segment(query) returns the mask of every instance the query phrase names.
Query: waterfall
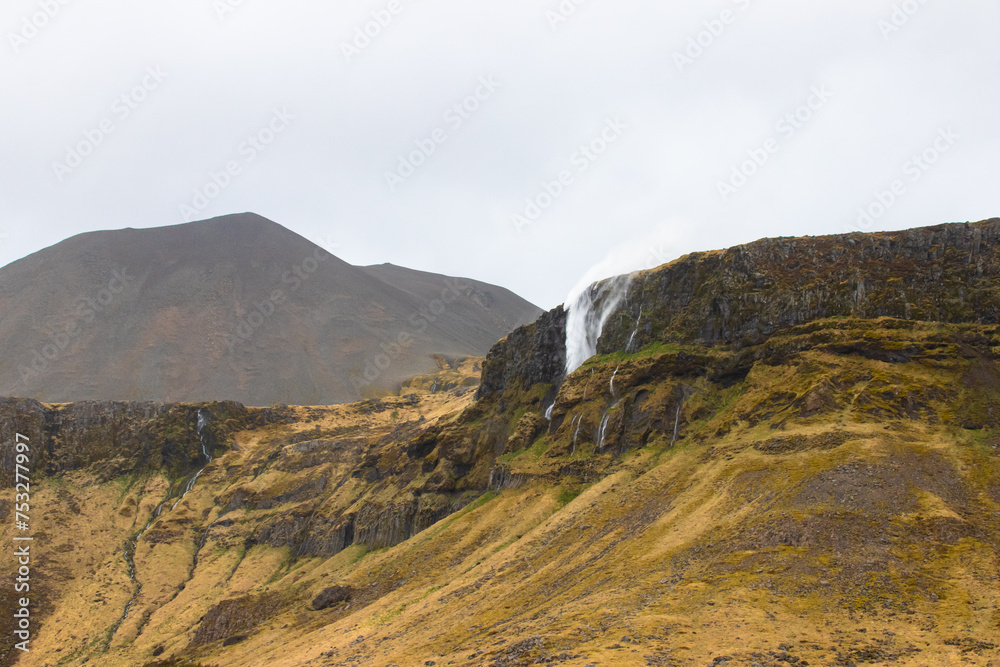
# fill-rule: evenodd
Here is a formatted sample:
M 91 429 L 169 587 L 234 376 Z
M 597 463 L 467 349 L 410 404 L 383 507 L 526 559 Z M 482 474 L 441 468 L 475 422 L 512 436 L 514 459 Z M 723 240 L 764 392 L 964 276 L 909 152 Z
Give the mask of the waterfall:
M 179 503 L 193 488 L 197 480 L 207 467 L 207 463 L 206 466 L 200 469 L 188 482 L 183 493 L 178 498 L 172 506 L 171 511 L 175 510 Z
M 208 451 L 206 439 L 207 437 L 204 430 L 208 422 L 208 420 L 203 409 L 199 409 L 197 416 L 197 421 L 196 432 L 199 437 L 203 453 L 208 463 L 210 463 L 213 459 Z
M 592 285 L 573 297 L 567 300 L 566 341 L 566 374 L 571 373 L 596 354 L 597 344 L 606 322 L 625 296 L 631 281 L 631 275 L 621 275 Z
M 626 352 L 631 352 L 633 343 L 636 335 L 637 335 L 642 315 L 642 308 L 640 305 L 640 310 L 639 315 L 636 321 L 635 329 L 631 335 L 625 349 Z
M 606 429 L 610 418 L 610 414 L 606 413 L 603 418 L 599 428 L 598 435 L 598 440 L 597 447 L 598 451 L 602 450 L 604 445 L 605 435 Z
M 135 554 L 139 543 L 144 535 L 160 515 L 165 501 L 158 505 L 153 515 L 142 530 L 138 532 L 132 540 L 126 540 L 124 554 L 130 580 L 135 584 L 133 594 L 125 606 L 121 616 L 112 627 L 111 632 L 108 636 L 105 646 L 107 648 L 120 627 L 127 618 L 132 608 L 142 591 L 142 585 L 137 579 L 135 560 Z M 187 484 L 184 493 L 176 500 L 171 509 L 176 509 L 178 504 L 193 488 L 197 480 L 213 459 L 208 450 L 207 436 L 204 431 L 208 421 L 207 413 L 201 408 L 197 414 L 196 434 L 199 438 L 203 455 L 206 461 L 205 465 L 197 472 Z M 203 546 L 208 531 L 207 528 L 199 549 Z
M 610 381 L 610 388 L 611 396 L 613 397 L 615 396 L 614 387 L 614 380 L 617 373 L 620 368 L 620 364 L 614 371 Z
M 675 425 L 674 425 L 672 441 L 671 440 L 670 446 L 671 448 L 675 444 L 678 434 L 679 420 L 682 404 L 678 402 L 675 418 Z
M 554 408 L 554 404 L 553 402 L 547 409 L 545 413 L 545 418 L 549 421 L 551 421 L 552 417 L 552 413 Z
M 576 427 L 572 437 L 573 449 L 571 455 L 575 454 L 577 439 L 579 432 L 582 420 L 581 415 L 576 415 L 571 423 L 571 429 L 575 423 Z
M 140 541 L 144 534 L 144 533 L 148 531 L 159 516 L 160 516 L 164 503 L 165 502 L 161 502 L 157 507 L 153 515 L 147 523 L 145 527 L 138 533 L 134 540 L 136 544 Z
M 197 415 L 197 421 L 196 432 L 199 437 L 203 455 L 206 460 L 205 464 L 192 478 L 187 484 L 185 490 L 172 506 L 171 511 L 175 510 L 179 503 L 193 488 L 197 480 L 200 476 L 214 459 L 208 451 L 207 442 L 207 436 L 204 431 L 205 427 L 208 422 L 205 411 L 200 409 Z

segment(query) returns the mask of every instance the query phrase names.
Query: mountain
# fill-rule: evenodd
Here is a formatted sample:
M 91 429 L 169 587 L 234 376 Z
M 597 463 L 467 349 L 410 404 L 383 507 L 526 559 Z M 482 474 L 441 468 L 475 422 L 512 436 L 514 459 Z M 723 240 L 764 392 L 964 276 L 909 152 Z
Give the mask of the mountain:
M 258 215 L 243 214 L 169 227 L 95 232 L 78 235 L 0 269 L 0 395 L 32 397 L 52 402 L 118 399 L 170 402 L 227 399 L 250 405 L 340 403 L 392 390 L 407 378 L 438 368 L 433 354 L 452 360 L 485 354 L 493 343 L 517 326 L 532 321 L 541 311 L 507 290 L 483 283 L 388 266 L 363 268 L 351 266 L 302 237 Z
M 726 250 L 692 254 L 658 268 L 598 284 L 568 310 L 560 306 L 494 344 L 480 373 L 474 359 L 408 380 L 399 395 L 334 406 L 248 408 L 233 402 L 186 403 L 94 402 L 54 405 L 27 399 L 0 399 L 0 485 L 11 487 L 18 462 L 31 470 L 31 654 L 15 652 L 18 600 L 12 587 L 0 588 L 0 659 L 24 665 L 207 666 L 451 665 L 501 667 L 532 664 L 658 666 L 911 665 L 1000 665 L 1000 309 L 1000 219 L 887 233 L 766 240 Z M 11 488 L 0 500 L 0 541 L 17 536 Z M 584 333 L 595 352 L 567 373 L 567 353 Z

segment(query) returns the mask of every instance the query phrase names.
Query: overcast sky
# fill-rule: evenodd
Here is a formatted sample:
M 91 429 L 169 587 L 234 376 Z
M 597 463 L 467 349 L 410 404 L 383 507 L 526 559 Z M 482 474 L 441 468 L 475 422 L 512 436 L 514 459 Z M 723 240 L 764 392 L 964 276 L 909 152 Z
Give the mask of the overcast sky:
M 355 265 L 386 262 L 498 283 L 550 309 L 583 277 L 659 264 L 691 250 L 719 248 L 764 237 L 900 228 L 1000 216 L 1000 39 L 1000 5 L 994 0 L 737 0 L 656 2 L 635 0 L 373 0 L 169 0 L 5 0 L 0 11 L 0 128 L 0 265 L 87 230 L 161 226 L 241 211 L 255 211 L 323 245 Z

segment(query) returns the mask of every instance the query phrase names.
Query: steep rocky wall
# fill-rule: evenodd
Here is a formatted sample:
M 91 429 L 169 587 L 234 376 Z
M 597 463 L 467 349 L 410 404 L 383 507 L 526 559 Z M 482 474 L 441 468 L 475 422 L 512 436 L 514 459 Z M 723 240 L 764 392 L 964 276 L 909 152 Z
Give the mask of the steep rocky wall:
M 977 223 L 951 224 L 893 232 L 815 237 L 767 239 L 721 251 L 694 253 L 663 266 L 636 274 L 621 305 L 608 319 L 598 345 L 598 353 L 633 352 L 653 342 L 743 345 L 760 342 L 778 330 L 827 317 L 895 318 L 956 323 L 1000 323 L 1000 218 Z M 495 396 L 509 389 L 524 389 L 536 383 L 560 383 L 565 355 L 565 313 L 561 307 L 511 334 L 492 349 L 484 365 L 480 397 Z
M 255 529 L 247 542 L 249 546 L 261 544 L 276 548 L 288 547 L 295 557 L 332 557 L 353 544 L 363 545 L 371 550 L 394 546 L 414 536 L 452 513 L 461 509 L 478 496 L 481 492 L 467 492 L 460 494 L 427 493 L 410 500 L 395 500 L 385 504 L 371 501 L 366 497 L 359 502 L 359 511 L 327 516 L 317 509 L 320 505 L 305 505 L 297 510 L 285 512 L 270 520 L 264 521 Z M 385 487 L 379 487 L 377 491 L 385 491 Z
M 694 254 L 657 269 L 640 273 L 631 284 L 629 297 L 607 323 L 598 348 L 600 354 L 624 349 L 643 311 L 633 350 L 652 342 L 701 342 L 709 344 L 759 342 L 776 331 L 826 317 L 846 316 L 865 318 L 890 317 L 907 320 L 990 324 L 1000 321 L 1000 218 L 973 224 L 950 224 L 896 232 L 785 239 L 768 239 L 718 252 Z
M 197 464 L 202 456 L 201 442 L 197 432 L 198 411 L 204 409 L 210 416 L 205 433 L 212 448 L 223 445 L 233 432 L 249 427 L 284 420 L 278 409 L 251 410 L 237 403 L 222 402 L 199 405 L 167 405 L 154 403 L 95 401 L 48 406 L 32 399 L 0 398 L 0 488 L 12 486 L 15 436 L 19 433 L 29 438 L 31 447 L 31 468 L 34 473 L 54 474 L 94 467 L 99 479 L 106 480 L 121 474 L 142 469 L 162 469 L 173 475 L 184 474 Z
M 514 388 L 526 389 L 539 382 L 551 382 L 562 375 L 565 365 L 566 354 L 565 347 L 566 311 L 560 306 L 542 315 L 533 323 L 518 328 L 494 346 L 488 355 L 483 367 L 482 382 L 477 392 L 477 399 L 493 396 L 507 389 Z

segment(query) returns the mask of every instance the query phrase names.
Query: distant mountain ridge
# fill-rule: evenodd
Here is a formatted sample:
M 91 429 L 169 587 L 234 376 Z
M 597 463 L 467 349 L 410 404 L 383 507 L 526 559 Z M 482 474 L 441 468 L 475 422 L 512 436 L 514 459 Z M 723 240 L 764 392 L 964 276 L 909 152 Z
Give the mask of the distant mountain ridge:
M 168 227 L 84 233 L 0 269 L 0 394 L 58 402 L 89 400 L 147 400 L 179 402 L 226 399 L 252 405 L 342 403 L 390 389 L 406 379 L 438 368 L 432 355 L 455 357 L 484 355 L 496 341 L 518 326 L 533 321 L 542 311 L 506 289 L 469 279 L 454 278 L 392 266 L 355 267 L 330 254 L 303 237 L 263 217 L 247 213 Z

